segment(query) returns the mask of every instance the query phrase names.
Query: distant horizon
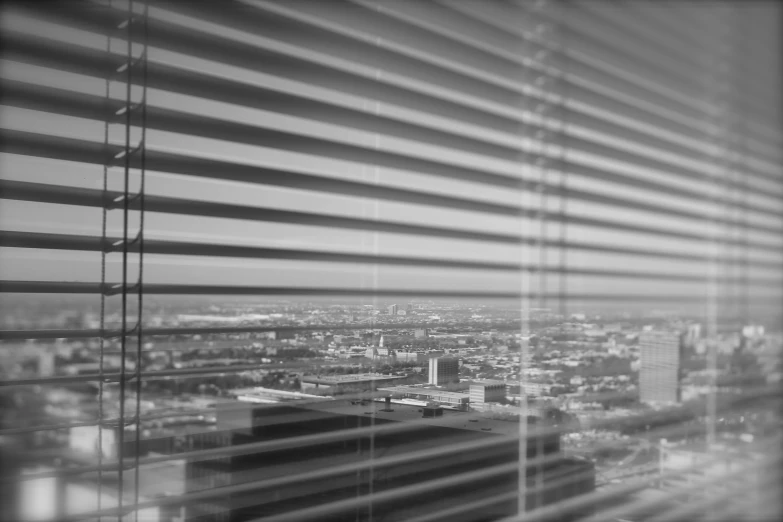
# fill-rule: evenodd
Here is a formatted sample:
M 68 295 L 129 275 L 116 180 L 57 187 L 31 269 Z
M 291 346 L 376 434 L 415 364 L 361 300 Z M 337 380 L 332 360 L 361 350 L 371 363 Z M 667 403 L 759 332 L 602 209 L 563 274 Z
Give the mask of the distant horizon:
M 507 301 L 430 299 L 430 298 L 396 300 L 387 298 L 369 304 L 367 298 L 363 299 L 293 296 L 282 299 L 271 297 L 267 298 L 255 296 L 198 296 L 153 295 L 144 297 L 145 308 L 159 306 L 189 307 L 218 306 L 300 306 L 310 304 L 318 306 L 376 306 L 379 310 L 394 303 L 402 307 L 411 302 L 423 301 L 430 302 L 437 306 L 453 306 L 469 308 L 479 308 L 483 307 L 493 310 L 522 313 L 522 308 L 514 306 Z M 588 316 L 605 315 L 607 319 L 622 319 L 624 315 L 631 319 L 654 318 L 662 319 L 668 316 L 704 322 L 706 316 L 684 307 L 678 309 L 659 306 L 650 306 L 643 303 L 622 303 L 615 305 L 604 302 L 595 304 L 567 302 L 564 310 L 558 302 L 543 307 L 539 304 L 530 307 L 530 311 L 548 309 L 554 315 L 560 315 L 563 311 L 565 315 L 584 314 Z M 69 294 L 7 294 L 8 299 L 0 300 L 0 314 L 5 316 L 13 313 L 14 309 L 27 306 L 44 307 L 48 306 L 61 307 L 66 304 L 72 307 L 79 307 L 73 312 L 82 312 L 86 306 L 95 312 L 99 311 L 100 299 L 98 295 Z M 761 323 L 773 328 L 782 323 L 780 318 L 767 316 L 763 314 L 751 314 L 748 323 Z M 113 313 L 121 305 L 118 295 L 106 299 L 107 308 Z M 135 298 L 131 298 L 129 309 L 135 309 Z

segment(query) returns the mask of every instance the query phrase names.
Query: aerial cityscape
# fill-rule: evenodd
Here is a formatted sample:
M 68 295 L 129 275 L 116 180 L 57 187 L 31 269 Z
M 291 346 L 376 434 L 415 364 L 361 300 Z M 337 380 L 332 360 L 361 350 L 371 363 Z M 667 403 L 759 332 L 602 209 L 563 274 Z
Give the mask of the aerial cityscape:
M 1 341 L 4 410 L 4 433 L 24 435 L 16 441 L 34 460 L 17 464 L 33 476 L 64 462 L 82 465 L 104 459 L 174 455 L 186 448 L 230 447 L 253 440 L 261 424 L 284 425 L 292 411 L 318 412 L 311 428 L 292 428 L 275 436 L 286 437 L 336 429 L 332 415 L 359 415 L 359 426 L 425 418 L 430 422 L 516 437 L 521 412 L 556 435 L 551 449 L 573 477 L 589 476 L 576 486 L 578 491 L 610 490 L 631 478 L 647 478 L 650 485 L 633 495 L 664 496 L 679 484 L 663 479 L 678 463 L 724 452 L 727 459 L 753 461 L 764 453 L 757 443 L 780 427 L 774 390 L 781 377 L 781 335 L 754 323 L 722 332 L 709 344 L 703 322 L 663 311 L 640 314 L 559 313 L 551 309 L 531 309 L 522 320 L 519 309 L 419 300 L 371 305 L 289 302 L 149 303 L 150 318 L 138 362 L 135 342 L 128 347 L 124 369 L 118 340 L 88 337 L 99 325 L 96 312 L 87 305 L 65 312 L 59 306 L 38 320 L 61 338 Z M 180 463 L 171 469 L 150 468 L 141 497 L 163 488 L 172 495 L 231 483 L 231 473 L 239 473 L 229 459 L 221 476 L 209 462 Z M 264 504 L 236 500 L 170 507 L 172 513 L 232 513 Z M 139 397 L 128 385 L 121 406 L 117 372 L 134 376 L 138 363 L 144 376 Z M 45 494 L 47 479 L 21 481 L 19 499 Z M 25 307 L 7 311 L 3 319 L 7 331 L 23 326 Z M 247 407 L 252 412 L 243 443 L 225 434 L 240 431 Z M 139 417 L 139 434 L 132 423 L 120 434 L 119 415 Z M 241 459 L 243 473 L 262 473 L 263 463 L 253 468 L 247 455 Z M 382 432 L 365 459 L 380 458 L 382 444 Z M 310 466 L 317 469 L 328 450 L 315 448 Z M 58 504 L 25 504 L 43 516 Z M 441 448 L 447 441 L 439 434 L 432 443 Z M 82 480 L 78 488 L 98 487 Z M 12 386 L 34 381 L 36 386 Z

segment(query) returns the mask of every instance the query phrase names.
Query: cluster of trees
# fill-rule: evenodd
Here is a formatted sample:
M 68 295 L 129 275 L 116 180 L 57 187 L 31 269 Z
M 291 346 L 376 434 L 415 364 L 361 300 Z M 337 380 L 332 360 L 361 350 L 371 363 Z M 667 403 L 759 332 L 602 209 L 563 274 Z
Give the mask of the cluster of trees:
M 755 354 L 742 350 L 737 350 L 729 356 L 727 363 L 730 374 L 741 375 L 759 375 L 762 373 L 762 369 L 757 357 Z
M 402 362 L 385 363 L 381 365 L 364 364 L 352 365 L 331 365 L 321 367 L 318 371 L 318 375 L 343 375 L 370 372 L 375 372 L 387 374 L 411 369 L 420 365 L 419 363 L 408 361 L 400 361 Z
M 317 374 L 326 376 L 337 375 L 342 375 L 355 374 L 362 373 L 369 370 L 369 367 L 362 365 L 358 366 L 326 366 L 322 367 L 317 370 Z
M 54 358 L 55 367 L 61 367 L 68 364 L 81 363 L 97 362 L 98 359 L 93 355 L 90 355 L 87 350 L 73 350 L 69 356 L 64 356 L 57 353 Z
M 411 369 L 417 367 L 422 364 L 417 362 L 411 361 L 396 361 L 389 364 L 385 364 L 376 367 L 376 371 L 382 373 L 392 373 Z
M 319 354 L 308 347 L 287 347 L 275 351 L 264 349 L 255 348 L 250 346 L 236 346 L 232 347 L 212 348 L 206 347 L 195 350 L 183 351 L 181 354 L 181 360 L 185 362 L 194 360 L 227 359 L 244 359 L 250 361 L 257 359 L 263 356 L 269 356 L 279 359 L 283 359 L 306 358 L 317 357 Z
M 632 451 L 631 449 L 625 446 L 606 446 L 602 445 L 594 451 L 593 456 L 596 460 L 597 464 L 604 465 L 608 462 L 620 460 L 630 455 Z
M 41 425 L 50 422 L 46 413 L 46 396 L 30 388 L 24 388 L 16 389 L 10 388 L 8 389 L 0 390 L 0 429 L 7 429 Z
M 631 367 L 631 360 L 627 358 L 623 358 L 615 356 L 609 356 L 607 357 L 596 357 L 588 361 L 589 364 L 585 366 L 572 367 L 563 365 L 556 367 L 560 371 L 559 378 L 569 380 L 575 376 L 580 376 L 584 378 L 629 375 L 633 373 Z
M 549 406 L 541 410 L 541 415 L 544 420 L 553 425 L 559 427 L 564 431 L 578 431 L 580 428 L 580 422 L 576 416 L 553 406 Z
M 232 389 L 257 386 L 288 391 L 297 391 L 302 387 L 298 378 L 290 377 L 284 372 L 272 372 L 260 375 L 255 373 L 244 372 L 242 373 L 233 373 L 215 376 L 205 376 L 198 379 L 160 380 L 145 381 L 143 385 L 146 391 L 175 395 L 182 394 L 196 394 L 220 396 L 225 394 Z
M 678 426 L 679 438 L 689 438 L 703 435 L 705 428 L 704 418 L 707 410 L 706 398 L 700 398 L 684 404 L 677 408 L 654 412 L 650 411 L 642 417 L 637 417 L 620 418 L 616 420 L 619 432 L 627 435 L 642 434 L 647 431 L 672 426 Z M 745 396 L 732 394 L 720 394 L 716 397 L 719 416 L 724 418 L 739 413 L 744 415 L 752 411 L 761 411 L 765 408 L 774 408 L 777 400 L 776 396 L 768 396 L 769 403 L 764 402 L 765 398 L 750 394 Z M 725 422 L 724 428 L 728 429 L 730 423 Z
M 617 408 L 624 408 L 628 409 L 641 407 L 638 397 L 634 395 L 613 395 L 594 401 L 599 403 L 603 406 L 604 410 L 609 410 Z M 610 389 L 600 389 L 599 393 L 605 392 L 610 394 L 617 391 Z
M 573 431 L 578 431 L 580 428 L 579 420 L 576 416 L 563 411 L 553 406 L 549 406 L 541 409 L 539 413 L 540 417 L 547 424 L 558 427 L 564 432 Z M 482 417 L 497 420 L 501 420 L 515 422 L 519 422 L 520 416 L 513 411 L 504 411 L 490 410 L 492 411 L 482 412 Z

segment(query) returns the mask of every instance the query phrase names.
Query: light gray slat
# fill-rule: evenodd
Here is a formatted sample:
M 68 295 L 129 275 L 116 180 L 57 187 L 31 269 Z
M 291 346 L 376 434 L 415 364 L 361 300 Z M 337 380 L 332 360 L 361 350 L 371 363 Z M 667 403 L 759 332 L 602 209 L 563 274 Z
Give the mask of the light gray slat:
M 338 56 L 346 54 L 351 55 L 350 59 L 369 64 L 384 63 L 387 69 L 390 62 L 401 59 L 381 46 L 373 45 L 371 37 L 352 41 L 349 36 L 311 25 L 295 24 L 280 17 L 280 12 L 263 11 L 263 4 L 252 3 L 260 8 L 243 14 L 242 20 L 232 19 L 229 13 L 223 13 L 227 18 L 225 24 L 234 26 L 246 23 L 244 18 L 258 17 L 253 22 L 278 29 L 274 36 L 288 43 L 325 51 Z M 350 27 L 372 35 L 380 31 L 390 40 L 407 45 L 407 39 L 383 31 L 382 25 L 394 23 L 389 17 L 382 18 L 384 11 L 377 11 L 372 4 L 366 5 L 338 3 L 326 11 L 318 1 L 304 0 L 294 11 L 312 13 L 322 19 L 328 19 L 336 25 L 340 25 L 341 19 L 351 15 Z M 567 59 L 567 63 L 562 61 L 567 57 L 559 55 L 555 59 L 560 66 L 572 72 L 580 71 L 585 77 L 599 84 L 611 84 L 613 88 L 627 92 L 634 91 L 639 98 L 666 106 L 676 105 L 679 112 L 703 118 L 705 112 L 696 110 L 691 104 L 683 104 L 672 98 L 661 98 L 658 92 L 648 88 L 649 82 L 630 83 L 606 70 L 588 64 Z M 424 50 L 431 53 L 433 48 L 437 48 L 436 57 L 449 56 L 454 63 L 466 63 L 469 59 L 471 67 L 494 74 L 486 68 L 494 61 L 483 55 L 477 55 L 477 50 L 452 39 L 448 44 L 438 39 L 438 35 L 421 31 L 409 25 L 396 30 L 397 35 L 404 34 L 418 40 L 420 45 L 410 47 Z M 513 72 L 499 75 L 511 78 L 513 82 L 521 81 L 525 76 L 520 63 L 505 66 Z M 648 63 L 639 69 L 637 56 L 625 57 L 623 63 L 645 74 L 658 62 Z M 649 81 L 656 81 L 667 74 L 666 66 L 671 60 L 671 56 L 664 62 L 664 69 L 648 75 Z M 602 52 L 619 53 L 625 52 L 625 48 L 604 45 Z M 680 70 L 679 81 L 688 81 L 692 76 L 691 70 Z M 698 100 L 701 93 L 701 85 L 696 85 L 692 90 Z M 276 0 L 270 0 L 275 4 L 290 8 L 290 4 Z M 517 18 L 522 19 L 527 13 L 523 10 L 518 10 Z M 519 40 L 511 49 L 519 50 L 522 45 Z M 427 9 L 437 10 L 439 6 L 427 4 Z M 581 40 L 575 45 L 581 49 L 586 44 Z M 385 56 L 374 56 L 373 53 L 385 53 Z M 447 85 L 455 86 L 453 79 Z M 525 43 L 528 48 L 535 44 Z M 405 74 L 404 68 L 398 72 Z M 488 7 L 486 2 L 481 7 Z M 199 12 L 192 12 L 196 17 Z
M 145 200 L 145 211 L 197 216 L 247 220 L 394 233 L 507 244 L 539 244 L 536 239 L 517 235 L 480 232 L 451 228 L 403 224 L 395 222 L 362 219 L 321 214 L 190 200 L 162 196 L 146 195 Z M 0 181 L 0 198 L 71 205 L 101 207 L 121 197 L 121 193 L 108 192 L 92 189 L 65 187 L 45 184 L 11 181 Z M 546 240 L 542 243 L 554 247 L 598 252 L 648 256 L 660 258 L 705 261 L 704 255 L 686 254 L 657 250 L 607 246 L 573 241 L 562 243 L 557 240 Z M 631 225 L 625 226 L 596 219 L 588 220 L 580 217 L 573 220 L 578 223 L 655 234 L 665 237 L 677 237 L 703 242 L 709 239 L 696 234 L 670 234 L 665 230 Z M 738 259 L 730 256 L 724 263 L 777 268 L 778 264 L 772 261 Z M 741 238 L 732 238 L 724 242 L 745 247 L 748 243 Z M 759 244 L 759 248 L 774 252 L 780 249 L 774 245 Z M 131 203 L 131 211 L 138 208 L 137 200 Z
M 377 197 L 411 203 L 434 204 L 463 210 L 467 209 L 513 216 L 523 215 L 523 211 L 516 206 L 478 202 L 470 199 L 450 197 L 334 179 L 301 173 L 208 160 L 150 150 L 146 155 L 147 168 L 154 170 L 306 189 L 367 197 Z M 337 159 L 370 160 L 378 159 L 377 153 L 361 147 L 348 146 L 330 141 L 229 122 L 224 120 L 153 107 L 148 107 L 145 127 L 218 139 L 230 138 L 234 141 L 254 145 L 263 144 L 301 152 L 318 153 L 328 149 Z M 104 120 L 120 108 L 123 103 L 95 96 L 8 80 L 2 82 L 5 105 L 86 118 Z M 82 151 L 79 160 L 101 164 L 106 161 L 106 150 L 92 142 L 59 138 L 64 144 L 56 146 L 57 139 L 31 133 L 0 130 L 3 141 L 2 150 L 13 153 L 35 150 L 38 144 L 51 149 L 48 157 L 66 159 L 74 158 L 75 151 Z M 649 202 L 639 202 L 578 189 L 566 189 L 548 184 L 543 187 L 546 193 L 586 201 L 654 212 L 703 221 L 708 220 L 703 214 Z M 506 187 L 533 188 L 533 183 L 504 175 L 429 161 L 417 161 L 414 157 L 412 167 L 423 169 L 429 174 Z M 673 187 L 638 180 L 559 160 L 553 166 L 593 178 L 670 193 Z M 462 137 L 454 141 L 443 133 L 410 125 L 411 137 L 422 139 L 430 137 L 438 144 L 461 149 L 466 145 Z M 525 156 L 521 151 L 493 145 L 494 155 L 510 161 L 515 156 L 520 160 Z M 777 212 L 732 200 L 731 205 L 740 205 L 744 209 L 777 217 Z M 398 154 L 387 154 L 384 158 L 394 166 L 405 166 L 406 156 Z M 780 234 L 780 228 L 754 224 L 751 229 Z M 678 189 L 682 196 L 704 197 L 701 192 Z M 245 95 L 249 100 L 256 89 L 249 89 Z M 282 105 L 297 105 L 292 99 Z M 333 121 L 334 113 L 323 121 Z M 230 84 L 220 92 L 230 90 Z M 54 150 L 65 154 L 61 157 Z
M 505 263 L 402 256 L 343 253 L 336 252 L 230 245 L 209 243 L 160 240 L 144 238 L 144 254 L 198 256 L 308 261 L 373 264 L 400 266 L 415 266 L 448 269 L 466 269 L 517 272 L 521 270 L 531 270 L 543 273 L 560 273 L 572 275 L 694 282 L 703 282 L 707 276 L 645 271 L 593 269 L 575 267 L 524 265 L 517 263 Z M 0 231 L 0 247 L 68 250 L 73 251 L 116 251 L 122 240 L 118 237 L 104 239 L 94 236 Z M 777 279 L 746 277 L 742 275 L 718 277 L 719 281 L 727 283 L 745 283 L 764 286 L 781 282 Z M 135 242 L 128 251 L 136 253 L 140 248 Z
M 230 63 L 237 66 L 340 90 L 368 98 L 386 101 L 415 109 L 460 119 L 469 123 L 481 125 L 517 134 L 520 124 L 518 120 L 503 122 L 508 130 L 498 126 L 505 118 L 499 114 L 493 114 L 376 79 L 370 79 L 324 65 L 282 54 L 275 51 L 237 42 L 208 38 L 178 26 L 153 21 L 150 33 L 150 45 L 156 45 L 156 38 L 165 39 L 160 44 L 173 50 Z M 645 119 L 639 108 L 595 92 L 586 92 L 581 88 L 569 89 L 569 97 L 590 104 L 606 102 L 615 106 L 615 112 L 639 119 Z M 35 38 L 11 33 L 5 37 L 17 47 L 21 45 L 25 46 L 27 55 L 36 52 L 40 56 L 54 53 L 65 54 L 59 49 L 48 49 Z M 619 151 L 617 153 L 649 164 L 658 164 L 671 171 L 678 171 L 677 167 L 665 162 L 658 162 L 647 157 Z M 586 148 L 601 153 L 606 153 L 607 147 L 589 141 L 581 140 Z M 40 58 L 51 67 L 62 67 L 63 57 Z M 522 106 L 521 92 L 508 94 L 514 98 L 505 101 L 516 107 Z M 106 22 L 99 18 L 90 26 L 98 31 Z M 95 9 L 85 12 L 96 17 L 101 11 Z M 757 172 L 759 176 L 769 179 L 769 173 Z M 686 127 L 683 133 L 692 134 L 694 130 Z M 647 111 L 648 116 L 655 118 L 655 113 Z M 488 92 L 481 92 L 480 97 L 488 96 Z M 27 40 L 24 44 L 19 43 L 20 38 Z M 105 54 L 93 50 L 93 55 Z M 154 82 L 155 73 L 148 77 Z M 155 24 L 164 24 L 156 29 Z
M 653 20 L 663 33 L 665 39 L 672 42 L 674 48 L 694 50 L 693 56 L 703 56 L 713 52 L 714 48 L 707 44 L 704 37 L 705 28 L 712 28 L 712 24 L 696 23 L 689 17 L 682 15 L 682 9 L 678 9 L 678 2 L 668 2 L 669 6 L 662 2 L 651 3 L 644 0 L 626 2 L 639 20 Z M 774 97 L 778 95 L 774 91 L 775 78 L 771 76 L 766 76 L 763 81 L 753 82 L 749 87 L 758 92 L 748 98 L 753 99 L 757 96 L 766 97 Z M 757 50 L 763 50 L 770 47 L 754 37 L 752 25 L 740 26 L 740 32 L 738 36 L 747 42 L 739 45 L 748 45 Z M 740 74 L 754 76 L 746 61 L 740 59 L 733 66 L 739 68 Z M 731 23 L 735 25 L 745 23 L 742 19 L 738 20 L 734 18 Z M 772 55 L 763 57 L 771 62 L 775 59 Z M 736 4 L 742 12 L 740 4 Z M 758 105 L 756 109 L 764 109 Z
M 571 7 L 577 11 L 570 14 L 566 19 L 569 43 L 581 52 L 588 48 L 587 54 L 600 60 L 604 60 L 624 70 L 629 70 L 640 77 L 667 87 L 684 94 L 694 100 L 698 100 L 704 88 L 704 77 L 692 68 L 678 62 L 677 56 L 656 49 L 637 32 L 633 32 L 624 27 L 603 22 L 579 2 Z M 767 121 L 767 128 L 775 133 L 774 120 L 768 119 L 769 111 L 764 112 L 761 102 L 750 101 L 740 93 L 728 93 L 731 102 L 741 105 L 752 105 L 755 115 Z M 707 107 L 680 103 L 673 100 L 668 105 L 676 105 L 678 110 L 697 121 L 703 119 L 708 115 Z M 774 147 L 776 142 L 765 135 L 754 132 L 754 138 Z M 527 8 L 531 15 L 535 16 L 528 3 L 519 2 L 520 7 Z M 591 19 L 599 25 L 589 26 Z M 688 51 L 679 53 L 687 56 Z M 544 9 L 544 17 L 549 13 Z
M 152 212 L 181 213 L 207 216 L 343 228 L 357 230 L 374 230 L 393 233 L 428 235 L 447 238 L 510 243 L 528 242 L 532 240 L 506 234 L 481 233 L 457 229 L 404 224 L 386 221 L 369 221 L 361 219 L 244 206 L 192 201 L 151 195 L 145 198 L 145 209 Z M 100 156 L 107 157 L 106 150 L 97 144 L 64 138 L 37 135 L 33 133 L 0 131 L 0 137 L 4 138 L 0 150 L 16 153 L 60 159 L 85 158 L 85 151 L 100 149 Z M 94 190 L 58 188 L 50 185 L 5 181 L 0 183 L 0 198 L 92 206 L 100 206 L 105 199 L 121 197 L 119 193 L 105 195 Z M 519 208 L 518 215 L 534 218 L 544 217 L 549 221 L 653 235 L 668 238 L 705 242 L 710 239 L 696 233 L 590 217 L 567 215 L 552 211 L 543 213 L 530 209 Z M 779 244 L 757 241 L 750 241 L 745 238 L 730 237 L 722 239 L 724 243 L 778 254 L 780 250 Z M 165 169 L 165 161 L 171 157 L 148 150 L 145 154 L 145 167 L 150 170 L 173 171 L 171 167 Z M 202 159 L 197 159 L 190 164 L 212 164 L 213 172 L 226 172 L 230 164 Z M 242 173 L 254 172 L 255 167 L 234 165 Z M 133 159 L 130 164 L 140 166 L 140 159 Z M 180 167 L 185 172 L 193 172 L 191 168 Z M 157 163 L 162 157 L 164 165 Z
M 652 118 L 657 120 L 655 124 L 660 127 L 687 136 L 702 136 L 705 131 L 706 115 L 702 113 L 701 117 L 674 121 L 674 116 L 666 116 L 662 118 L 654 114 Z M 766 151 L 774 158 L 778 156 L 776 151 L 779 149 L 778 140 L 769 137 L 767 133 L 754 133 L 759 136 L 764 136 L 754 140 L 754 145 L 763 143 Z M 643 114 L 644 110 L 650 110 L 649 106 L 645 109 L 626 103 L 626 108 L 617 112 L 643 121 L 652 122 L 651 118 Z M 661 93 L 640 93 L 637 99 L 644 104 L 654 99 L 658 100 L 659 106 L 663 111 L 673 104 L 659 99 Z M 575 93 L 576 96 L 594 96 L 595 90 L 589 85 L 582 86 L 580 82 L 575 82 L 579 85 L 571 89 L 569 93 Z M 585 64 L 579 61 L 571 61 L 572 69 L 585 72 Z M 645 83 L 637 83 L 636 88 L 645 88 Z M 497 27 L 507 30 L 515 31 L 501 24 Z M 600 84 L 605 83 L 596 78 L 592 79 Z M 734 134 L 734 138 L 737 139 L 742 135 Z M 603 74 L 612 75 L 611 71 L 607 71 Z M 595 103 L 603 103 L 598 98 Z M 593 73 L 587 73 L 589 77 Z M 744 132 L 744 136 L 749 135 Z
M 639 12 L 624 6 L 605 9 L 606 5 L 601 5 L 594 3 L 577 3 L 573 5 L 575 19 L 582 23 L 588 17 L 596 20 L 604 29 L 608 27 L 617 38 L 638 47 L 637 51 L 649 53 L 651 49 L 656 48 L 656 61 L 676 74 L 686 88 L 681 91 L 698 102 L 698 94 L 704 83 L 703 79 L 711 74 L 709 67 L 710 62 L 704 58 L 715 53 L 717 49 L 701 47 L 702 53 L 694 45 L 686 46 L 673 42 L 661 34 L 661 24 L 651 20 L 639 17 Z M 757 94 L 748 97 L 745 92 L 729 94 L 732 102 L 745 110 L 750 110 L 756 117 L 769 121 L 769 109 Z M 776 79 L 768 77 L 758 79 L 757 85 L 772 85 Z M 736 74 L 747 73 L 746 67 L 742 67 L 743 61 L 733 61 L 742 68 Z M 622 50 L 629 53 L 634 52 L 625 44 Z M 646 30 L 656 31 L 652 36 Z M 699 111 L 704 114 L 703 105 Z
M 352 61 L 372 66 L 383 63 L 384 70 L 406 74 L 411 67 L 417 70 L 409 76 L 432 82 L 437 85 L 446 85 L 450 88 L 457 88 L 468 79 L 463 75 L 426 78 L 426 74 L 435 75 L 435 70 L 431 63 L 423 71 L 415 59 L 403 57 L 398 53 L 362 40 L 356 40 L 343 35 L 307 24 L 298 23 L 272 12 L 251 9 L 240 14 L 223 10 L 219 13 L 209 13 L 226 18 L 225 24 L 232 27 L 242 27 L 249 31 L 258 26 L 268 27 L 271 32 L 270 36 L 295 45 L 301 45 L 337 56 L 343 56 Z M 488 86 L 486 81 L 478 77 L 474 86 L 465 85 L 465 94 L 477 94 L 482 98 L 490 98 L 503 105 L 519 106 L 520 92 Z M 644 84 L 633 84 L 618 78 L 613 79 L 620 84 L 615 89 L 622 91 L 636 90 L 636 96 L 647 101 L 655 99 L 658 93 L 644 88 Z M 598 83 L 605 82 L 609 76 L 606 71 L 591 71 L 589 79 Z M 688 106 L 677 106 L 676 111 L 688 113 Z M 693 113 L 694 117 L 704 117 L 706 112 Z M 673 100 L 666 100 L 665 104 L 669 106 L 677 103 Z M 696 91 L 700 97 L 703 88 L 699 85 Z M 401 60 L 399 71 L 393 65 Z M 571 96 L 574 89 L 565 86 Z M 635 65 L 636 60 L 629 60 L 629 64 Z M 768 175 L 768 179 L 779 181 Z M 195 15 L 202 13 L 197 9 Z M 521 79 L 518 72 L 516 79 Z M 368 14 L 374 14 L 368 10 Z

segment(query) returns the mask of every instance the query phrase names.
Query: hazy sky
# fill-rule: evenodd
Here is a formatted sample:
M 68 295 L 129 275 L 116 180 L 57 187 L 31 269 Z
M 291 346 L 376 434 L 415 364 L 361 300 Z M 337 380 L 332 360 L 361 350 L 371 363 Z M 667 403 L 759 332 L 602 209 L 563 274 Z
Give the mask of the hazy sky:
M 275 286 L 288 285 L 364 288 L 445 289 L 508 291 L 521 288 L 521 274 L 514 272 L 438 269 L 325 263 L 148 255 L 145 259 L 145 282 Z M 146 237 L 233 244 L 505 262 L 541 260 L 540 253 L 528 247 L 407 235 L 340 230 L 321 227 L 146 213 Z M 175 197 L 497 233 L 539 235 L 541 226 L 533 220 L 348 197 L 220 180 L 219 172 L 213 180 L 156 172 L 147 172 L 147 193 Z M 148 130 L 147 149 L 171 151 L 244 164 L 282 168 L 330 177 L 538 209 L 543 204 L 536 195 L 419 173 L 319 157 L 306 154 Z M 269 112 L 149 89 L 147 101 L 151 105 L 361 145 L 370 149 L 399 151 L 457 166 L 467 166 L 525 179 L 537 178 L 539 171 L 519 163 Z M 672 192 L 661 194 L 594 180 L 575 171 L 565 173 L 565 185 L 573 188 L 715 215 L 718 210 L 706 200 L 709 194 L 722 193 L 736 200 L 746 198 L 754 209 L 780 210 L 783 183 L 750 176 L 748 184 L 769 193 L 769 197 L 729 192 L 699 176 L 689 179 L 568 148 L 550 147 L 549 153 L 576 164 L 667 184 Z M 540 146 L 527 135 L 515 135 L 436 117 L 394 105 L 152 48 L 150 60 L 280 90 L 378 114 L 404 118 L 493 142 L 529 148 Z M 100 280 L 100 254 L 0 248 L 0 279 L 90 281 Z M 101 235 L 101 212 L 97 209 L 4 200 L 0 205 L 0 225 L 4 230 Z M 605 143 L 709 174 L 721 174 L 707 158 L 704 143 L 706 121 L 694 125 L 691 135 L 674 135 L 646 127 L 642 122 L 569 102 L 570 107 L 642 130 L 697 150 L 689 159 L 643 145 L 624 141 L 566 122 L 566 134 Z M 0 155 L 1 179 L 101 189 L 103 181 L 102 167 L 4 153 Z M 548 238 L 621 246 L 680 253 L 707 254 L 709 243 L 569 224 L 565 230 L 557 223 L 549 223 L 545 233 Z M 6 106 L 2 107 L 3 128 L 103 142 L 103 123 Z M 567 292 L 580 293 L 706 296 L 706 284 L 572 276 L 567 277 Z M 573 217 L 596 218 L 708 235 L 714 231 L 708 223 L 672 216 L 570 200 L 565 211 Z M 633 269 L 704 276 L 709 268 L 705 264 L 568 250 L 564 261 L 569 268 Z M 14 80 L 103 95 L 104 80 L 3 60 L 2 76 Z M 1 30 L 26 32 L 102 50 L 106 37 L 67 30 L 26 18 L 9 8 L 2 18 Z M 743 161 L 757 169 L 780 177 L 780 151 L 751 138 Z M 778 247 L 777 253 L 755 249 L 745 252 L 749 259 L 783 263 L 782 234 L 750 231 L 747 239 Z M 752 294 L 761 303 L 774 296 L 781 307 L 781 270 L 755 268 L 748 275 L 773 279 L 779 283 L 753 286 Z M 200 24 L 197 29 L 257 45 L 288 49 L 257 34 L 222 29 L 211 24 Z M 533 116 L 525 109 L 494 106 L 485 100 L 470 100 L 443 85 L 426 87 L 443 96 L 460 97 L 493 110 L 513 111 L 529 121 Z M 743 216 L 750 223 L 783 228 L 783 218 L 750 211 Z M 493 8 L 479 12 L 467 1 L 458 8 L 503 25 Z M 704 192 L 704 202 L 678 196 L 678 187 Z M 107 280 L 118 278 L 120 255 L 109 258 Z M 350 63 L 359 72 L 385 80 L 387 72 Z M 780 131 L 755 126 L 753 131 L 779 143 Z M 546 263 L 559 266 L 563 252 L 548 248 Z M 109 233 L 119 232 L 121 211 L 109 215 Z M 554 275 L 545 280 L 547 290 L 557 292 L 560 278 Z M 561 183 L 562 172 L 547 170 L 544 175 L 551 183 Z M 121 143 L 123 130 L 119 125 L 111 127 L 111 141 Z M 560 200 L 550 195 L 545 208 L 559 212 Z M 121 169 L 113 169 L 111 187 L 119 187 Z M 114 83 L 111 96 L 121 99 L 124 86 Z M 304 55 L 336 63 L 333 59 L 308 50 Z M 735 247 L 722 256 L 743 256 L 741 249 Z M 740 237 L 740 232 L 723 229 L 716 232 Z M 399 14 L 405 16 L 408 3 L 399 3 Z M 167 16 L 161 9 L 153 9 L 152 16 Z M 738 287 L 726 289 L 727 294 L 739 295 Z M 695 106 L 704 101 L 690 98 L 685 100 Z M 114 52 L 122 52 L 122 45 L 113 45 Z M 535 277 L 533 283 L 540 288 L 541 278 Z

